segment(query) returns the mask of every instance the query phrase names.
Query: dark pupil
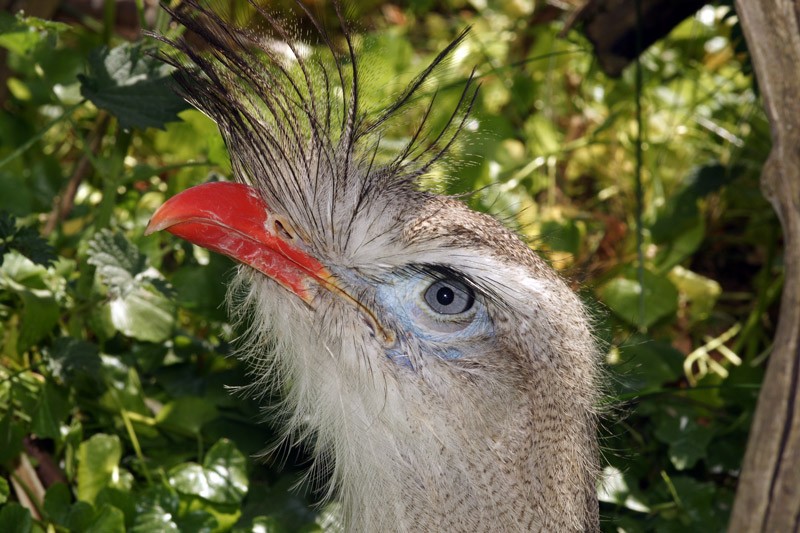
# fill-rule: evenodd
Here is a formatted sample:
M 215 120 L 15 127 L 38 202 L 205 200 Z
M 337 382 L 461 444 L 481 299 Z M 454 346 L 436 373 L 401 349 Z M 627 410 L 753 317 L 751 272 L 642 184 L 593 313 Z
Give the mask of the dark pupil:
M 437 302 L 443 306 L 447 306 L 453 303 L 455 296 L 454 291 L 449 287 L 442 287 L 438 289 L 436 296 Z

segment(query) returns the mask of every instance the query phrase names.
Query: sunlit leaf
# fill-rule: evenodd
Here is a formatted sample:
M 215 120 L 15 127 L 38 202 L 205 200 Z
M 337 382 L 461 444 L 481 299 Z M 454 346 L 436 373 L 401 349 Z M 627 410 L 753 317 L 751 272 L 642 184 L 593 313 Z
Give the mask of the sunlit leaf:
M 133 244 L 120 233 L 114 234 L 105 230 L 96 234 L 89 246 L 89 262 L 97 267 L 97 274 L 108 287 L 111 323 L 123 334 L 140 340 L 152 342 L 162 342 L 170 337 L 174 329 L 176 308 L 168 287 L 161 276 L 156 270 L 147 267 L 146 259 Z
M 139 533 L 148 533 L 152 531 L 166 532 L 175 531 L 180 531 L 175 520 L 178 513 L 179 499 L 176 493 L 169 488 L 162 485 L 154 485 L 139 495 L 136 505 L 136 514 L 131 531 Z
M 248 489 L 248 482 L 245 456 L 239 452 L 231 441 L 224 439 L 217 442 L 207 453 L 202 466 L 194 463 L 188 463 L 180 465 L 171 471 L 169 477 L 170 485 L 183 494 L 194 495 L 216 503 L 227 504 L 239 504 L 246 494 Z
M 637 278 L 635 271 L 630 271 L 627 276 L 616 278 L 601 288 L 601 298 L 612 311 L 632 325 L 651 326 L 660 320 L 675 313 L 678 305 L 678 292 L 672 283 L 667 278 L 645 270 L 643 277 L 643 287 Z
M 96 434 L 81 444 L 78 451 L 78 476 L 77 495 L 80 500 L 92 503 L 101 489 L 109 485 L 119 469 L 119 462 L 122 456 L 122 448 L 119 438 L 115 435 Z
M 625 474 L 618 469 L 612 466 L 608 466 L 603 469 L 600 481 L 600 486 L 598 490 L 598 499 L 603 502 L 616 503 L 634 511 L 645 513 L 650 511 L 649 507 L 633 494 L 637 489 L 630 487 L 630 480 L 626 479 Z

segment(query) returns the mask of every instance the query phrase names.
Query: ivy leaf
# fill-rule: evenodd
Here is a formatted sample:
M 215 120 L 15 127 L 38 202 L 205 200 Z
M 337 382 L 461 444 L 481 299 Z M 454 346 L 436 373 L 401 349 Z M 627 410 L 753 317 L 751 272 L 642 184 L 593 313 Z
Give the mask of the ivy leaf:
M 165 123 L 178 120 L 177 113 L 190 107 L 172 89 L 172 68 L 149 54 L 143 45 L 127 43 L 110 49 L 106 47 L 93 50 L 88 61 L 89 75 L 79 77 L 81 88 L 81 94 L 99 107 L 107 110 L 117 117 L 123 129 L 135 128 L 145 129 L 151 127 L 163 129 Z
M 148 533 L 152 531 L 166 532 L 175 531 L 180 531 L 174 519 L 177 514 L 180 501 L 178 495 L 169 488 L 161 485 L 157 485 L 150 488 L 140 495 L 136 503 L 136 513 L 131 530 L 134 533 Z
M 185 463 L 178 466 L 171 471 L 169 477 L 169 484 L 182 494 L 196 496 L 215 503 L 234 505 L 239 505 L 248 491 L 248 482 L 245 457 L 235 446 L 232 442 L 226 439 L 221 439 L 207 452 L 203 465 L 192 463 Z
M 97 273 L 101 280 L 108 287 L 111 322 L 117 330 L 128 336 L 139 340 L 158 343 L 165 341 L 170 337 L 174 328 L 176 308 L 170 297 L 170 290 L 158 271 L 147 266 L 146 259 L 132 243 L 122 234 L 112 234 L 108 229 L 97 233 L 89 244 L 89 263 L 97 267 Z

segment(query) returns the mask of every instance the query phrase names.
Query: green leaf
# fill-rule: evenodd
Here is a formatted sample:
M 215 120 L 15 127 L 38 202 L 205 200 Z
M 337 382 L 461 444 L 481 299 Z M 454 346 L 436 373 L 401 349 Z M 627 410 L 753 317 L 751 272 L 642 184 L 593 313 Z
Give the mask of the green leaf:
M 122 233 L 114 233 L 105 229 L 98 232 L 89 243 L 89 257 L 88 262 L 97 268 L 97 272 L 101 279 L 112 290 L 123 293 L 133 290 L 135 276 L 145 271 L 147 267 L 146 259 L 132 243 Z
M 689 414 L 682 414 L 670 415 L 665 413 L 659 420 L 654 434 L 660 441 L 669 444 L 669 458 L 677 470 L 685 470 L 694 466 L 698 461 L 706 456 L 708 445 L 714 433 L 710 427 L 698 424 Z
M 125 533 L 124 515 L 122 511 L 110 505 L 106 504 L 100 506 L 91 524 L 85 530 L 86 533 Z
M 113 477 L 118 471 L 119 462 L 122 456 L 122 447 L 119 439 L 116 435 L 97 434 L 80 444 L 78 451 L 78 474 L 77 495 L 79 499 L 92 504 L 100 490 L 109 485 Z
M 665 273 L 686 259 L 697 250 L 702 243 L 705 236 L 705 222 L 701 217 L 697 217 L 694 224 L 688 229 L 678 234 L 673 235 L 671 239 L 663 243 L 659 248 L 655 260 L 658 273 Z
M 248 490 L 248 481 L 246 469 L 246 458 L 229 440 L 221 439 L 207 453 L 202 466 L 195 463 L 186 463 L 178 466 L 169 472 L 169 484 L 182 494 L 197 496 L 215 503 L 237 505 L 241 502 Z
M 13 416 L 13 409 L 8 409 L 0 421 L 0 464 L 9 465 L 11 461 L 18 457 L 22 450 L 23 438 L 27 432 Z
M 136 504 L 136 514 L 131 532 L 148 533 L 152 531 L 166 532 L 173 531 L 180 531 L 174 519 L 178 513 L 179 499 L 178 495 L 169 488 L 162 485 L 158 485 L 150 488 L 140 495 Z
M 15 236 L 12 247 L 36 264 L 45 265 L 53 264 L 57 258 L 53 247 L 44 239 L 32 227 L 21 227 Z
M 651 339 L 640 335 L 635 335 L 620 346 L 620 363 L 612 366 L 615 376 L 615 381 L 623 385 L 624 390 L 637 392 L 655 389 L 663 385 L 680 379 L 683 375 L 683 354 L 668 343 Z
M 32 531 L 33 524 L 33 520 L 29 510 L 23 507 L 18 502 L 11 502 L 0 508 L 0 530 L 4 533 L 28 533 Z
M 720 505 L 714 501 L 718 490 L 713 483 L 702 482 L 687 476 L 676 476 L 671 478 L 671 482 L 680 501 L 682 510 L 685 514 L 685 522 L 691 524 L 694 531 L 710 531 L 720 524 L 724 524 L 726 516 L 730 511 L 730 505 Z
M 682 267 L 677 266 L 669 272 L 669 278 L 672 282 L 680 291 L 683 296 L 688 300 L 690 317 L 693 322 L 705 320 L 708 318 L 722 292 L 720 284 L 714 280 L 698 274 Z
M 0 504 L 5 504 L 8 499 L 9 494 L 10 496 L 10 487 L 7 480 L 4 478 L 0 477 Z
M 236 527 L 233 531 L 236 533 L 249 533 L 255 531 L 267 533 L 283 533 L 288 530 L 274 517 L 262 516 L 258 516 L 253 518 L 250 524 L 245 527 Z
M 551 250 L 567 252 L 577 256 L 580 250 L 581 242 L 581 233 L 580 229 L 574 220 L 551 220 L 543 223 L 541 229 L 541 237 Z
M 77 501 L 71 506 L 67 524 L 67 529 L 73 531 L 85 531 L 90 527 L 95 517 L 95 511 L 92 505 L 84 501 Z
M 201 510 L 196 510 L 187 513 L 177 519 L 177 524 L 181 533 L 211 533 L 219 529 L 219 523 L 215 517 L 209 512 Z
M 112 487 L 104 487 L 98 494 L 96 498 L 95 503 L 99 508 L 106 504 L 110 505 L 122 511 L 124 516 L 126 527 L 132 525 L 136 514 L 135 499 L 130 487 L 126 488 Z
M 646 513 L 650 511 L 649 507 L 636 496 L 635 478 L 629 480 L 624 473 L 614 466 L 606 466 L 603 471 L 600 477 L 600 485 L 598 489 L 598 499 L 603 502 L 614 503 L 625 507 L 634 511 Z
M 21 321 L 19 337 L 17 343 L 17 348 L 20 353 L 25 351 L 36 344 L 51 332 L 57 323 L 60 315 L 60 309 L 54 297 L 47 291 L 35 290 L 24 290 L 19 292 L 23 305 L 21 315 Z
M 669 199 L 663 208 L 658 212 L 656 220 L 651 227 L 651 236 L 656 244 L 664 244 L 675 239 L 681 234 L 689 231 L 700 222 L 699 217 L 698 200 L 716 191 L 733 180 L 739 174 L 718 163 L 712 163 L 694 168 L 686 177 L 683 188 Z
M 55 340 L 54 348 L 46 360 L 48 371 L 57 379 L 62 380 L 65 384 L 83 390 L 98 392 L 104 388 L 102 363 L 97 345 L 70 337 L 62 337 Z
M 31 429 L 37 436 L 51 438 L 57 440 L 60 438 L 60 429 L 61 425 L 65 420 L 71 409 L 67 394 L 52 381 L 47 380 L 41 390 L 39 402 L 36 410 L 33 414 L 33 417 Z
M 42 42 L 48 43 L 52 46 L 56 34 L 69 30 L 70 26 L 66 24 L 33 17 L 27 17 L 21 12 L 15 16 L 3 11 L 0 15 L 0 46 L 20 55 L 25 55 Z
M 36 264 L 47 266 L 54 263 L 57 258 L 53 247 L 32 228 L 25 226 L 18 228 L 14 219 L 7 211 L 0 211 L 0 266 L 3 261 L 3 255 L 10 250 L 16 250 Z
M 180 532 L 178 525 L 173 519 L 173 515 L 159 506 L 155 506 L 144 509 L 137 513 L 133 526 L 130 531 L 133 533 L 148 533 L 156 531 L 160 533 L 173 532 Z
M 234 264 L 227 258 L 219 254 L 210 254 L 208 265 L 188 265 L 181 268 L 169 279 L 175 288 L 177 301 L 182 309 L 188 309 L 201 314 L 205 317 L 213 320 L 224 321 L 226 317 L 224 302 L 228 283 L 234 270 Z
M 143 45 L 126 43 L 111 49 L 105 47 L 92 51 L 88 61 L 89 76 L 78 76 L 81 83 L 81 94 L 99 107 L 107 110 L 117 117 L 123 129 L 128 129 L 134 127 L 144 129 L 150 127 L 163 128 L 165 123 L 178 120 L 177 114 L 190 106 L 173 91 L 172 67 L 150 55 Z
M 63 483 L 58 482 L 52 485 L 46 492 L 44 502 L 44 510 L 47 518 L 51 521 L 59 525 L 66 527 L 68 522 L 72 498 L 69 487 Z
M 133 244 L 120 233 L 113 234 L 106 229 L 97 233 L 89 244 L 89 263 L 96 266 L 98 276 L 108 287 L 111 320 L 115 328 L 127 336 L 144 341 L 159 343 L 169 339 L 174 329 L 176 308 L 174 303 L 169 297 L 169 289 L 160 274 L 152 268 L 147 268 L 146 259 Z
M 155 290 L 152 286 L 143 285 L 135 289 L 123 297 L 112 300 L 110 304 L 112 322 L 117 329 L 125 335 L 142 341 L 160 343 L 170 338 L 174 330 L 176 309 L 174 302 Z
M 161 426 L 193 435 L 199 435 L 200 431 L 204 424 L 215 419 L 218 415 L 217 409 L 206 399 L 198 397 L 183 396 L 165 405 L 159 412 L 156 419 Z
M 678 305 L 678 292 L 671 282 L 667 278 L 645 270 L 643 275 L 644 289 L 640 284 L 634 270 L 630 269 L 625 276 L 614 279 L 600 289 L 601 300 L 618 316 L 633 325 L 648 327 L 676 312 Z M 640 307 L 640 297 L 644 300 L 643 310 Z

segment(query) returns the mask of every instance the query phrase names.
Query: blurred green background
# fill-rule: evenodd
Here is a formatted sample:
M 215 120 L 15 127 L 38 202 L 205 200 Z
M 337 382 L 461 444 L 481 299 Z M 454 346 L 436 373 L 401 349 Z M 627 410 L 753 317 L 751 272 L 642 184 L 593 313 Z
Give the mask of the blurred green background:
M 513 227 L 574 284 L 592 310 L 607 371 L 602 440 L 604 479 L 599 491 L 604 531 L 724 531 L 774 328 L 782 280 L 781 227 L 757 187 L 760 168 L 770 148 L 769 133 L 736 17 L 729 2 L 708 5 L 641 55 L 642 88 L 637 90 L 634 66 L 613 80 L 601 73 L 588 42 L 574 29 L 561 35 L 574 4 L 539 0 L 418 0 L 399 3 L 368 1 L 348 5 L 364 69 L 364 108 L 379 110 L 468 25 L 471 34 L 426 92 L 438 91 L 435 121 L 445 120 L 473 68 L 481 87 L 470 121 L 447 161 L 432 172 L 430 183 L 451 193 L 477 192 L 464 197 L 474 208 L 493 213 Z M 0 11 L 0 522 L 0 531 L 309 531 L 336 529 L 339 518 L 336 501 L 314 506 L 319 497 L 304 485 L 292 492 L 307 462 L 301 449 L 258 455 L 277 435 L 255 401 L 227 389 L 247 382 L 246 370 L 232 357 L 236 335 L 222 304 L 233 263 L 164 234 L 142 237 L 149 216 L 166 198 L 192 185 L 231 174 L 226 149 L 212 121 L 178 102 L 168 87 L 169 70 L 146 53 L 157 43 L 137 37 L 140 26 L 173 36 L 167 15 L 143 2 L 109 3 L 95 15 L 66 0 L 46 19 Z M 330 3 L 318 0 L 310 7 L 334 34 L 340 31 Z M 384 146 L 407 139 L 415 125 L 412 119 L 395 125 Z M 251 9 L 242 2 L 217 2 L 246 20 Z M 636 102 L 642 106 L 641 159 L 637 159 Z M 274 10 L 288 10 L 288 2 L 274 2 Z

